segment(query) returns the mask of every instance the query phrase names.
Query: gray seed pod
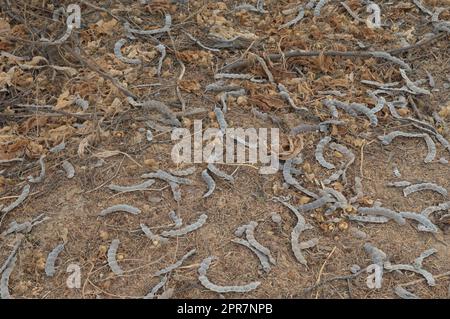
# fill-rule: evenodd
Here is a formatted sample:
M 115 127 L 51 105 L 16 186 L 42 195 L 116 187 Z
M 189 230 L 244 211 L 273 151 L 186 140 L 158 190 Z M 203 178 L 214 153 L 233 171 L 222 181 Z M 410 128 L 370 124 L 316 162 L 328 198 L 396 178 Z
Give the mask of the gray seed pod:
M 45 272 L 48 277 L 53 277 L 56 271 L 55 267 L 56 259 L 57 259 L 59 255 L 64 249 L 65 244 L 63 243 L 58 245 L 49 253 L 49 254 L 47 258 L 45 268 Z
M 116 259 L 117 252 L 120 241 L 119 239 L 114 239 L 111 244 L 108 251 L 107 256 L 108 265 L 115 275 L 119 276 L 123 274 L 123 271 L 119 265 Z
M 141 213 L 141 210 L 135 207 L 129 205 L 123 204 L 119 204 L 121 205 L 115 205 L 101 211 L 99 215 L 100 216 L 105 216 L 112 213 L 119 212 L 124 212 L 136 215 Z
M 206 222 L 207 218 L 207 214 L 202 214 L 195 223 L 189 225 L 182 228 L 176 229 L 177 230 L 163 231 L 160 236 L 167 237 L 176 237 L 185 235 L 198 229 L 203 226 Z
M 216 185 L 216 184 L 213 178 L 209 175 L 207 170 L 203 170 L 201 175 L 203 179 L 207 185 L 208 189 L 206 193 L 203 196 L 203 198 L 207 198 L 208 197 L 214 192 Z

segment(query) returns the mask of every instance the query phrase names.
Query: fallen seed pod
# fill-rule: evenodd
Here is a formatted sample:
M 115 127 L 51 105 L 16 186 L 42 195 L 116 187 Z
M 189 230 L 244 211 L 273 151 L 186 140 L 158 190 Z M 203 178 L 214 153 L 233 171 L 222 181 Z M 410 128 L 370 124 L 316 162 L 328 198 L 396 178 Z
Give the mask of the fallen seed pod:
M 325 147 L 330 143 L 332 139 L 330 136 L 327 136 L 322 139 L 321 139 L 317 145 L 315 153 L 315 157 L 316 159 L 322 167 L 329 169 L 334 169 L 335 165 L 326 161 L 323 154 Z
M 108 186 L 109 189 L 113 191 L 120 192 L 126 192 L 141 191 L 145 190 L 149 187 L 155 183 L 155 180 L 150 179 L 140 184 L 128 186 L 121 186 L 112 184 Z
M 155 242 L 166 243 L 168 242 L 168 239 L 155 234 L 144 224 L 141 223 L 140 225 L 141 229 L 146 236 L 147 237 L 153 241 Z
M 216 185 L 216 184 L 213 178 L 209 175 L 207 170 L 203 170 L 205 171 L 202 171 L 202 177 L 205 182 L 206 183 L 208 188 L 207 192 L 203 195 L 203 198 L 207 198 L 208 197 L 214 192 Z
M 166 284 L 167 280 L 167 276 L 164 276 L 159 283 L 153 287 L 151 291 L 145 296 L 144 297 L 143 299 L 154 299 L 157 292 Z
M 125 39 L 119 39 L 115 44 L 114 49 L 114 53 L 117 59 L 124 63 L 138 65 L 136 64 L 140 64 L 143 62 L 139 59 L 131 59 L 123 56 L 121 50 L 124 45 L 129 41 Z
M 291 158 L 290 160 L 286 160 L 283 166 L 283 171 L 282 171 L 285 182 L 289 185 L 294 187 L 301 192 L 313 198 L 317 199 L 318 195 L 308 190 L 302 186 L 300 184 L 292 175 L 292 167 L 293 161 Z
M 243 74 L 225 73 L 218 73 L 214 75 L 214 79 L 216 80 L 225 79 L 233 79 L 248 80 L 252 79 L 254 76 L 251 74 Z
M 107 258 L 108 264 L 113 273 L 119 276 L 123 274 L 123 271 L 119 265 L 116 259 L 117 252 L 120 241 L 119 239 L 114 239 L 111 244 L 107 253 Z
M 307 111 L 307 109 L 303 107 L 298 107 L 293 100 L 290 95 L 290 94 L 287 89 L 283 84 L 279 83 L 278 85 L 279 93 L 282 98 L 289 103 L 289 104 L 293 109 L 303 111 Z
M 419 87 L 415 85 L 415 83 L 410 80 L 406 74 L 405 70 L 400 68 L 400 73 L 402 77 L 405 81 L 408 88 L 415 94 L 420 94 L 431 95 L 431 92 L 425 89 Z
M 407 187 L 411 185 L 412 185 L 412 183 L 408 181 L 400 181 L 396 182 L 390 182 L 386 185 L 388 186 L 395 187 Z
M 383 216 L 389 218 L 389 219 L 393 219 L 400 225 L 405 225 L 406 223 L 405 219 L 398 213 L 389 209 L 381 207 L 361 207 L 359 208 L 358 209 L 358 213 L 369 215 Z
M 62 164 L 62 166 L 64 170 L 66 173 L 66 177 L 69 179 L 73 178 L 75 175 L 75 169 L 73 165 L 69 162 L 66 159 Z
M 42 182 L 45 177 L 46 173 L 46 170 L 44 160 L 45 156 L 43 155 L 42 155 L 39 160 L 41 171 L 38 177 L 28 176 L 28 178 L 27 178 L 30 183 L 38 183 Z
M 266 63 L 265 60 L 258 55 L 253 53 L 250 54 L 255 57 L 258 63 L 260 64 L 264 71 L 270 83 L 274 83 L 274 79 L 273 76 Z
M 279 30 L 286 28 L 288 28 L 296 24 L 301 21 L 304 17 L 305 15 L 305 11 L 302 5 L 298 9 L 298 13 L 296 17 L 295 18 L 280 26 L 278 29 Z
M 384 136 L 380 136 L 378 137 L 381 141 L 383 145 L 388 145 L 397 137 L 420 138 L 424 138 L 428 148 L 428 153 L 424 161 L 425 163 L 429 163 L 430 162 L 435 158 L 436 154 L 436 147 L 434 142 L 428 134 L 424 133 L 414 133 L 416 134 L 398 131 L 394 131 Z
M 183 223 L 182 219 L 178 217 L 175 211 L 172 211 L 168 213 L 170 218 L 175 224 L 174 228 L 179 228 L 181 227 Z
M 165 268 L 158 271 L 153 275 L 156 276 L 160 276 L 165 274 L 171 272 L 181 266 L 184 262 L 187 259 L 191 256 L 196 253 L 196 249 L 193 249 L 187 253 L 179 260 L 176 263 L 172 264 Z
M 416 268 L 422 268 L 422 265 L 425 258 L 427 258 L 432 255 L 438 252 L 435 248 L 431 248 L 421 253 L 421 255 L 417 258 L 415 260 L 413 264 Z
M 28 184 L 26 184 L 23 188 L 21 193 L 17 199 L 12 203 L 8 206 L 3 208 L 2 209 L 1 211 L 6 214 L 7 213 L 11 211 L 23 203 L 23 202 L 28 196 L 30 192 L 30 185 Z
M 124 204 L 118 204 L 120 205 L 115 205 L 101 211 L 99 215 L 100 216 L 105 216 L 112 213 L 119 212 L 124 212 L 136 215 L 141 213 L 141 210 L 132 206 Z
M 319 1 L 318 1 L 314 9 L 314 16 L 319 17 L 321 15 L 321 11 L 324 6 L 325 6 L 328 1 L 329 0 L 321 0 Z
M 299 243 L 299 249 L 303 250 L 307 249 L 312 248 L 318 245 L 319 241 L 319 239 L 315 238 L 310 239 L 310 240 Z
M 45 214 L 41 214 L 31 220 L 20 224 L 15 221 L 11 222 L 8 229 L 2 233 L 2 236 L 6 236 L 10 234 L 17 233 L 24 233 L 26 234 L 31 232 L 33 227 L 38 225 L 49 219 L 49 218 L 45 217 L 44 218 Z
M 184 31 L 183 31 L 189 38 L 199 46 L 204 49 L 215 52 L 220 52 L 220 50 L 218 49 L 208 47 L 202 44 L 200 41 L 190 34 Z
M 2 274 L 5 270 L 11 263 L 11 262 L 14 258 L 16 256 L 17 252 L 20 247 L 22 243 L 22 239 L 18 239 L 20 240 L 17 240 L 10 254 L 0 269 L 0 274 Z
M 247 240 L 239 238 L 235 239 L 233 239 L 232 242 L 242 245 L 248 248 L 249 249 L 256 255 L 260 262 L 262 269 L 266 272 L 270 272 L 271 268 L 268 257 L 264 254 L 251 245 Z
M 223 112 L 220 108 L 216 107 L 215 106 L 214 110 L 216 117 L 218 123 L 221 131 L 224 135 L 226 132 L 226 128 L 227 130 L 228 125 L 225 119 Z
M 167 237 L 176 237 L 185 235 L 198 229 L 203 226 L 206 222 L 207 218 L 207 214 L 202 214 L 195 223 L 189 225 L 182 228 L 176 229 L 177 230 L 163 231 L 160 236 Z
M 348 219 L 352 221 L 370 223 L 385 223 L 389 221 L 389 218 L 388 218 L 381 216 L 363 216 L 347 215 Z
M 410 66 L 402 60 L 389 54 L 389 53 L 381 51 L 372 51 L 368 53 L 375 58 L 381 58 L 389 61 L 394 63 L 398 65 L 404 69 L 408 71 L 410 71 L 412 70 Z
M 194 166 L 181 170 L 170 170 L 170 173 L 173 175 L 183 177 L 181 176 L 186 176 L 194 174 L 196 170 L 195 166 Z
M 181 201 L 181 190 L 180 185 L 174 182 L 168 182 L 170 187 L 175 201 L 177 202 Z
M 63 243 L 55 247 L 49 254 L 46 261 L 45 268 L 45 272 L 48 277 L 53 277 L 56 271 L 55 267 L 56 259 L 57 259 L 59 255 L 64 249 L 65 244 Z
M 226 180 L 232 183 L 234 183 L 234 177 L 224 172 L 217 168 L 214 164 L 210 163 L 209 163 L 207 167 L 209 171 L 213 173 L 213 174 Z
M 9 290 L 9 279 L 11 274 L 13 270 L 17 259 L 17 257 L 15 254 L 9 261 L 9 262 L 1 274 L 0 285 L 0 299 L 11 299 L 11 296 Z
M 148 30 L 144 30 L 132 29 L 128 23 L 125 23 L 124 27 L 125 27 L 126 32 L 131 34 L 148 35 L 152 35 L 160 33 L 169 32 L 172 24 L 172 18 L 170 14 L 166 14 L 164 27 L 158 29 Z
M 396 286 L 394 290 L 394 291 L 396 294 L 398 296 L 403 299 L 421 299 L 416 295 L 408 291 L 402 287 L 400 286 Z
M 383 263 L 387 260 L 387 255 L 381 250 L 369 243 L 366 243 L 364 246 L 365 251 L 370 257 L 373 263 L 382 267 L 383 267 Z
M 445 197 L 449 196 L 448 195 L 448 193 L 445 188 L 433 183 L 420 183 L 422 184 L 417 184 L 411 185 L 403 189 L 404 196 L 406 197 L 413 193 L 420 191 L 429 190 L 436 192 L 440 194 Z
M 193 181 L 189 179 L 174 176 L 165 171 L 161 170 L 158 170 L 154 173 L 150 173 L 141 175 L 141 178 L 154 178 L 166 181 L 167 182 L 173 182 L 179 184 L 193 185 Z
M 199 276 L 198 278 L 201 284 L 206 288 L 212 291 L 219 293 L 227 293 L 231 292 L 244 293 L 249 292 L 257 288 L 261 283 L 259 282 L 253 282 L 249 284 L 240 286 L 222 286 L 214 284 L 206 277 L 207 270 L 208 270 L 214 257 L 208 257 L 203 260 L 198 270 Z
M 256 239 L 254 233 L 255 229 L 258 224 L 257 222 L 251 221 L 247 226 L 245 232 L 247 241 L 256 249 L 268 257 L 269 261 L 275 266 L 276 262 L 274 258 L 273 258 L 269 249 L 259 243 Z
M 450 200 L 449 202 L 445 202 L 440 204 L 436 206 L 431 206 L 425 209 L 420 214 L 426 217 L 429 218 L 430 215 L 438 211 L 445 211 L 450 210 Z
M 426 216 L 419 214 L 411 212 L 400 212 L 400 214 L 403 218 L 416 220 L 420 225 L 418 226 L 418 230 L 420 231 L 437 233 L 439 231 L 438 230 L 437 226 L 432 223 Z
M 388 264 L 385 263 L 384 268 L 389 271 L 407 271 L 414 272 L 423 276 L 426 280 L 428 285 L 430 286 L 434 286 L 436 285 L 435 280 L 432 274 L 422 268 L 415 268 L 414 266 L 405 264 L 398 264 L 394 265 Z

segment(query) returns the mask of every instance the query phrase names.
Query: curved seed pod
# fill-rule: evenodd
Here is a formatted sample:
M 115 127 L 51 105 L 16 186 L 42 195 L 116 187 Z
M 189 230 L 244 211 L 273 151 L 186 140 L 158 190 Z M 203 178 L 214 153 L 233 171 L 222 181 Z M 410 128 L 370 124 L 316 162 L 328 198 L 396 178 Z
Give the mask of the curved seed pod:
M 239 238 L 235 239 L 233 239 L 232 242 L 242 245 L 248 248 L 249 249 L 256 255 L 260 262 L 262 268 L 265 272 L 269 272 L 271 269 L 271 267 L 267 256 L 252 246 L 247 240 Z
M 292 175 L 292 167 L 293 161 L 291 158 L 290 160 L 286 160 L 284 164 L 282 174 L 283 172 L 283 177 L 286 183 L 294 187 L 301 192 L 313 198 L 318 198 L 318 195 L 308 190 L 302 186 L 300 184 Z
M 433 183 L 423 183 L 419 184 L 416 184 L 406 187 L 403 191 L 405 197 L 409 196 L 411 194 L 419 191 L 430 190 L 438 193 L 445 197 L 449 196 L 448 195 L 448 193 L 445 188 Z
M 256 239 L 254 233 L 255 229 L 258 224 L 257 222 L 251 221 L 247 226 L 245 232 L 247 241 L 256 249 L 268 257 L 270 262 L 275 266 L 276 262 L 271 253 L 269 249 L 259 243 Z
M 386 185 L 388 186 L 395 187 L 407 187 L 411 185 L 412 185 L 412 183 L 408 181 L 400 181 L 396 182 L 390 182 Z
M 313 7 L 317 4 L 315 3 L 319 0 L 311 0 L 305 5 L 305 9 L 309 10 L 313 8 L 315 8 Z
M 378 119 L 375 113 L 372 109 L 368 108 L 366 105 L 358 103 L 351 103 L 350 105 L 355 112 L 365 115 L 369 120 L 372 127 L 376 127 L 378 124 Z
M 24 233 L 26 234 L 31 232 L 33 227 L 40 224 L 49 219 L 49 218 L 45 217 L 45 214 L 41 214 L 36 217 L 30 221 L 26 221 L 26 222 L 20 224 L 15 221 L 11 222 L 8 229 L 2 233 L 2 236 L 6 236 L 13 233 Z
M 431 248 L 421 253 L 421 255 L 417 258 L 415 260 L 413 265 L 417 268 L 422 268 L 422 265 L 425 258 L 427 258 L 432 255 L 438 252 L 435 248 Z
M 150 173 L 141 175 L 141 178 L 154 178 L 166 181 L 167 182 L 173 182 L 179 184 L 193 185 L 193 181 L 189 179 L 174 176 L 165 171 L 161 170 L 158 170 L 154 173 Z
M 49 45 L 59 45 L 64 43 L 71 35 L 74 28 L 74 26 L 72 25 L 67 25 L 67 27 L 65 33 L 59 39 L 54 41 L 50 41 L 46 39 L 45 39 L 41 41 Z
M 290 94 L 287 89 L 283 84 L 279 83 L 278 86 L 279 94 L 284 100 L 288 102 L 291 107 L 296 110 L 300 110 L 303 111 L 307 110 L 306 108 L 302 107 L 298 107 L 293 100 L 290 95 Z
M 20 205 L 28 196 L 30 192 L 30 185 L 26 184 L 23 188 L 21 193 L 17 199 L 12 203 L 8 206 L 1 209 L 2 212 L 6 214 L 7 213 L 11 211 Z
M 56 259 L 57 259 L 59 255 L 64 249 L 65 244 L 63 243 L 55 247 L 49 254 L 47 258 L 45 268 L 45 272 L 48 277 L 53 277 L 56 271 L 55 266 Z
M 127 33 L 137 34 L 142 35 L 152 35 L 165 32 L 169 32 L 172 24 L 172 18 L 170 14 L 166 14 L 165 19 L 165 23 L 164 27 L 158 29 L 148 30 L 144 30 L 132 29 L 129 25 L 128 23 L 124 25 Z
M 307 266 L 307 262 L 302 252 L 302 249 L 299 243 L 299 237 L 305 228 L 305 227 L 304 223 L 300 222 L 294 227 L 294 228 L 292 232 L 291 233 L 291 247 L 294 254 L 298 262 L 305 266 Z
M 429 163 L 430 162 L 435 158 L 436 154 L 436 147 L 434 142 L 428 134 L 424 133 L 414 133 L 416 134 L 398 131 L 394 131 L 384 136 L 380 136 L 378 137 L 382 142 L 383 145 L 389 145 L 392 141 L 393 139 L 397 137 L 420 138 L 424 138 L 428 148 L 428 153 L 424 161 L 425 163 Z
M 326 99 L 328 100 L 323 100 L 323 102 L 322 103 L 328 108 L 330 112 L 332 117 L 336 119 L 339 118 L 339 114 L 335 105 L 333 102 L 334 102 L 334 100 Z
M 173 175 L 183 177 L 181 176 L 186 176 L 194 174 L 196 170 L 195 166 L 194 166 L 181 170 L 170 170 L 170 173 Z
M 170 123 L 173 126 L 177 127 L 181 127 L 181 123 L 167 105 L 159 101 L 155 100 L 147 100 L 141 104 L 143 108 L 150 111 L 151 110 L 155 110 L 164 115 Z
M 115 205 L 101 211 L 99 215 L 100 216 L 105 216 L 112 213 L 119 212 L 124 212 L 136 215 L 141 213 L 141 210 L 135 207 L 129 205 L 123 204 L 119 204 L 121 205 Z
M 432 94 L 428 90 L 418 87 L 415 83 L 410 80 L 406 74 L 405 70 L 400 68 L 400 73 L 402 77 L 405 81 L 408 88 L 416 94 L 423 94 L 428 95 Z
M 334 169 L 335 167 L 336 166 L 331 163 L 327 162 L 324 157 L 323 152 L 326 146 L 330 143 L 332 139 L 330 136 L 327 136 L 322 139 L 321 139 L 317 145 L 315 153 L 315 157 L 316 159 L 322 167 L 329 169 Z
M 160 44 L 156 46 L 157 51 L 161 54 L 161 58 L 160 56 L 158 63 L 157 72 L 158 77 L 162 76 L 161 75 L 161 73 L 163 62 L 166 56 L 166 47 L 162 44 Z
M 38 177 L 28 176 L 28 178 L 27 178 L 30 183 L 38 183 L 42 182 L 45 177 L 46 173 L 46 170 L 44 160 L 45 156 L 43 155 L 42 155 L 39 160 L 41 171 Z
M 169 214 L 170 219 L 175 223 L 174 229 L 175 228 L 180 228 L 182 226 L 183 222 L 181 218 L 177 216 L 176 212 L 174 211 L 169 212 Z
M 328 1 L 329 0 L 319 0 L 314 9 L 314 16 L 318 17 L 319 16 L 321 15 L 321 11 L 324 6 L 325 6 Z
M 157 292 L 166 284 L 167 280 L 167 276 L 164 276 L 159 283 L 153 287 L 151 291 L 145 296 L 144 297 L 143 299 L 154 299 Z
M 448 202 L 446 202 L 442 203 L 437 206 L 431 206 L 425 209 L 421 212 L 421 215 L 423 215 L 428 218 L 429 218 L 430 215 L 438 211 L 445 211 L 450 210 L 450 201 Z
M 66 173 L 66 177 L 69 179 L 73 178 L 75 175 L 75 169 L 73 165 L 69 162 L 66 159 L 64 162 L 63 160 L 62 166 L 64 170 Z
M 419 214 L 411 212 L 400 212 L 400 215 L 405 218 L 415 220 L 421 224 L 418 226 L 418 230 L 420 231 L 437 233 L 439 231 L 438 230 L 437 226 L 432 223 L 426 216 Z
M 113 273 L 119 276 L 123 274 L 123 271 L 119 265 L 116 259 L 117 252 L 120 241 L 119 239 L 114 239 L 111 244 L 107 253 L 107 258 L 108 264 Z
M 274 83 L 274 79 L 273 76 L 266 63 L 265 60 L 258 55 L 253 53 L 250 54 L 253 56 L 254 56 L 263 69 L 269 81 L 269 82 Z
M 329 203 L 333 201 L 330 195 L 329 194 L 325 194 L 325 195 L 312 202 L 302 205 L 297 207 L 300 212 L 303 213 L 322 207 Z
M 1 274 L 0 285 L 0 299 L 11 299 L 11 296 L 9 290 L 9 279 L 11 274 L 13 270 L 17 259 L 17 255 L 14 255 L 9 262 L 6 267 Z
M 405 225 L 406 223 L 405 219 L 398 213 L 389 209 L 381 207 L 360 207 L 359 209 L 358 207 L 358 212 L 362 214 L 369 215 L 382 216 L 386 217 L 390 219 L 394 219 L 399 225 Z
M 430 286 L 434 286 L 436 285 L 435 280 L 432 274 L 422 268 L 415 268 L 414 266 L 405 264 L 398 264 L 394 265 L 386 264 L 384 266 L 386 270 L 391 271 L 408 271 L 417 273 L 423 276 L 426 280 L 428 285 Z
M 183 31 L 192 41 L 202 48 L 211 51 L 216 52 L 220 52 L 220 50 L 218 49 L 208 47 L 204 45 L 197 39 L 192 35 L 184 31 Z
M 165 268 L 158 271 L 153 275 L 156 276 L 160 276 L 165 274 L 171 272 L 181 266 L 184 262 L 187 259 L 191 256 L 196 253 L 196 249 L 193 249 L 187 253 L 179 260 L 176 263 L 172 264 Z
M 18 239 L 20 240 L 17 240 L 10 254 L 0 269 L 0 274 L 2 274 L 8 266 L 9 266 L 16 255 L 19 248 L 22 243 L 22 239 Z
M 257 288 L 260 284 L 260 282 L 253 282 L 246 285 L 238 286 L 222 286 L 214 284 L 206 277 L 206 274 L 214 257 L 208 257 L 203 260 L 198 270 L 199 276 L 198 278 L 201 284 L 206 288 L 212 291 L 219 293 L 227 293 L 232 292 L 245 293 L 253 290 Z
M 403 299 L 421 299 L 416 295 L 408 291 L 402 287 L 400 286 L 396 286 L 394 290 L 394 291 L 396 294 L 398 296 Z
M 331 188 L 324 188 L 322 192 L 322 194 L 326 195 L 327 194 L 331 196 L 332 197 L 334 197 L 336 206 L 340 208 L 345 208 L 348 206 L 348 202 L 345 196 L 340 192 Z
M 218 123 L 221 131 L 224 135 L 226 132 L 226 128 L 227 130 L 228 125 L 225 119 L 223 112 L 220 108 L 216 107 L 215 106 L 214 110 L 216 117 Z
M 240 86 L 230 85 L 226 85 L 225 81 L 223 81 L 221 80 L 210 84 L 206 86 L 205 90 L 208 92 L 219 92 L 232 91 L 241 89 L 241 87 Z
M 235 232 L 234 234 L 238 237 L 242 237 L 244 234 L 248 225 L 243 225 L 239 227 L 238 227 Z
M 112 184 L 108 186 L 109 189 L 118 192 L 126 192 L 141 191 L 145 190 L 149 187 L 155 183 L 155 180 L 150 179 L 140 184 L 128 186 L 121 186 Z
M 293 19 L 282 25 L 277 29 L 280 30 L 284 28 L 288 28 L 296 24 L 301 21 L 304 17 L 305 15 L 305 11 L 302 5 L 298 9 L 298 13 L 296 17 Z
M 213 178 L 209 175 L 207 170 L 203 170 L 201 175 L 206 184 L 207 184 L 208 190 L 203 196 L 203 198 L 207 198 L 208 197 L 214 192 L 216 185 L 216 184 Z
M 366 243 L 364 246 L 365 251 L 370 257 L 373 263 L 380 266 L 381 267 L 383 267 L 384 262 L 387 260 L 387 255 L 381 250 L 369 243 Z
M 410 71 L 412 70 L 410 66 L 402 60 L 389 54 L 389 53 L 381 51 L 372 51 L 368 53 L 375 58 L 381 58 L 389 61 L 394 63 L 398 65 L 404 69 L 408 71 Z
M 385 217 L 381 216 L 361 216 L 349 215 L 347 216 L 349 220 L 358 222 L 375 223 L 385 223 L 389 221 L 389 219 Z
M 144 224 L 141 223 L 140 225 L 141 229 L 147 237 L 153 241 L 163 243 L 167 243 L 168 241 L 168 239 L 155 234 L 151 231 L 149 227 L 148 227 Z
M 168 182 L 170 187 L 175 201 L 177 202 L 181 201 L 181 190 L 180 185 L 174 182 Z
M 222 178 L 232 183 L 234 183 L 234 177 L 224 172 L 217 168 L 214 164 L 210 163 L 209 163 L 207 167 L 209 171 L 210 171 L 217 176 Z
M 167 231 L 163 231 L 160 236 L 167 237 L 174 237 L 186 235 L 187 233 L 192 232 L 198 229 L 203 226 L 206 222 L 207 218 L 207 214 L 202 214 L 195 223 L 189 225 L 179 229 Z
M 128 42 L 126 39 L 119 39 L 115 44 L 114 49 L 114 53 L 117 59 L 124 63 L 137 65 L 135 64 L 140 64 L 143 62 L 139 59 L 131 59 L 123 56 L 121 50 L 124 45 Z

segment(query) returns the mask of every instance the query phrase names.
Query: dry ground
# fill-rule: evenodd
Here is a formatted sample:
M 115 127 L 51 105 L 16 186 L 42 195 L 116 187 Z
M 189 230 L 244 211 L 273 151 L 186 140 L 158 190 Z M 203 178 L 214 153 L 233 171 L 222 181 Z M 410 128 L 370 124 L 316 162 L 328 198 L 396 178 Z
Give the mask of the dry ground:
M 296 15 L 284 16 L 281 11 L 302 1 L 265 1 L 266 15 L 232 10 L 238 2 L 190 1 L 186 4 L 159 0 L 143 6 L 136 1 L 113 1 L 111 6 L 101 5 L 107 12 L 82 4 L 83 27 L 63 45 L 52 47 L 39 46 L 36 29 L 52 39 L 63 33 L 64 24 L 51 22 L 52 1 L 3 1 L 2 9 L 0 42 L 2 50 L 18 56 L 43 56 L 49 64 L 74 68 L 77 73 L 71 76 L 50 68 L 9 70 L 20 62 L 1 57 L 0 160 L 24 156 L 25 162 L 2 165 L 0 204 L 9 204 L 25 185 L 27 175 L 39 175 L 38 157 L 45 153 L 47 173 L 44 182 L 32 185 L 31 195 L 21 206 L 1 218 L 0 233 L 13 221 L 24 222 L 42 213 L 51 218 L 24 236 L 9 286 L 14 298 L 141 298 L 160 280 L 153 273 L 177 260 L 193 247 L 198 251 L 178 269 L 170 273 L 164 290 L 173 289 L 173 298 L 218 298 L 219 294 L 206 290 L 198 281 L 197 269 L 202 259 L 210 255 L 219 257 L 207 273 L 212 282 L 225 285 L 262 281 L 258 289 L 246 294 L 224 294 L 228 298 L 395 298 L 394 286 L 422 278 L 409 272 L 385 274 L 382 289 L 367 289 L 365 274 L 353 279 L 329 282 L 306 294 L 304 289 L 336 276 L 349 275 L 351 265 L 367 266 L 372 262 L 362 247 L 367 241 L 386 252 L 391 263 L 410 263 L 425 250 L 434 247 L 439 252 L 425 260 L 424 267 L 436 276 L 450 271 L 449 224 L 434 219 L 440 230 L 437 234 L 418 232 L 415 221 L 401 227 L 392 221 L 386 224 L 330 223 L 320 209 L 304 216 L 315 227 L 303 235 L 306 239 L 319 237 L 319 245 L 305 251 L 308 267 L 298 264 L 291 250 L 290 235 L 296 221 L 292 213 L 271 199 L 275 196 L 291 196 L 294 205 L 306 200 L 304 195 L 293 189 L 283 188 L 282 174 L 262 175 L 251 165 L 222 165 L 223 170 L 234 174 L 236 181 L 232 184 L 216 178 L 218 188 L 210 198 L 201 198 L 206 188 L 200 176 L 206 164 L 197 164 L 192 186 L 182 186 L 182 200 L 177 204 L 165 183 L 159 181 L 148 191 L 118 194 L 107 189 L 108 184 L 130 185 L 141 182 L 140 175 L 158 169 L 177 169 L 170 157 L 171 146 L 170 135 L 156 133 L 153 143 L 148 143 L 139 128 L 147 128 L 146 121 L 159 115 L 130 106 L 117 88 L 69 52 L 81 46 L 83 59 L 91 59 L 141 100 L 150 98 L 162 101 L 176 111 L 181 111 L 177 85 L 187 108 L 202 107 L 210 111 L 218 97 L 204 90 L 223 64 L 248 56 L 247 51 L 262 55 L 293 49 L 354 51 L 360 41 L 371 49 L 387 50 L 401 47 L 401 37 L 413 44 L 433 30 L 428 17 L 409 1 L 379 1 L 386 26 L 377 31 L 354 21 L 338 2 L 324 6 L 320 18 L 308 13 L 298 25 L 279 32 L 276 28 Z M 302 123 L 316 123 L 331 118 L 321 101 L 329 97 L 316 92 L 336 89 L 348 95 L 340 100 L 373 104 L 366 92 L 370 87 L 360 84 L 362 79 L 383 82 L 401 81 L 397 65 L 374 59 L 321 57 L 294 58 L 273 62 L 270 67 L 276 81 L 286 85 L 298 104 L 309 109 L 307 114 L 295 112 L 278 96 L 275 84 L 233 81 L 248 91 L 246 99 L 231 99 L 226 117 L 230 127 L 270 127 L 274 124 L 258 120 L 251 112 L 252 107 L 279 117 L 283 143 L 287 144 L 290 128 Z M 419 211 L 444 201 L 441 195 L 426 191 L 404 197 L 400 189 L 386 187 L 387 183 L 394 180 L 393 169 L 397 166 L 404 180 L 415 182 L 434 182 L 450 190 L 450 165 L 437 162 L 440 157 L 450 159 L 449 152 L 437 143 L 438 153 L 433 163 L 425 164 L 426 146 L 421 140 L 397 138 L 390 146 L 382 146 L 377 136 L 397 130 L 418 132 L 413 126 L 394 120 L 386 108 L 378 114 L 380 124 L 371 128 L 364 116 L 354 118 L 340 112 L 347 125 L 331 129 L 334 140 L 350 148 L 358 158 L 348 171 L 348 185 L 337 183 L 332 186 L 349 198 L 354 195 L 353 184 L 355 175 L 363 178 L 364 197 L 359 204 L 366 207 L 377 200 L 395 211 Z M 450 44 L 448 35 L 398 56 L 413 67 L 410 77 L 415 80 L 427 78 L 428 71 L 437 83 L 431 95 L 407 96 L 418 106 L 417 112 L 410 106 L 401 115 L 419 117 L 438 128 L 446 138 L 445 126 L 434 121 L 432 112 L 439 112 L 448 124 L 450 108 Z M 161 79 L 156 74 L 157 56 L 152 38 L 140 37 L 123 52 L 149 60 L 143 67 L 125 64 L 114 58 L 113 45 L 123 34 L 122 21 L 113 20 L 112 15 L 131 22 L 139 27 L 161 25 L 165 13 L 171 13 L 174 21 L 170 36 L 162 35 L 158 39 L 169 48 Z M 246 47 L 212 52 L 203 50 L 187 38 L 183 30 L 206 42 L 206 34 L 217 26 L 256 34 Z M 140 222 L 149 225 L 156 233 L 173 225 L 167 213 L 174 209 L 188 225 L 202 212 L 208 213 L 208 222 L 197 231 L 162 244 L 152 242 L 139 231 Z M 237 227 L 252 220 L 259 221 L 256 238 L 271 251 L 278 262 L 268 274 L 260 271 L 258 259 L 247 249 L 232 242 Z M 302 134 L 305 175 L 298 178 L 310 190 L 320 190 L 320 182 L 330 174 L 314 159 L 314 150 L 323 133 Z M 433 288 L 422 281 L 407 287 L 421 298 L 449 298 L 449 277 L 441 276 Z M 113 275 L 107 264 L 106 251 L 114 238 L 120 239 L 119 262 L 125 272 L 122 276 Z M 51 279 L 43 271 L 47 254 L 62 241 L 66 246 L 57 263 L 57 274 Z M 114 214 L 101 219 L 97 214 L 104 208 L 122 202 L 141 208 L 141 215 Z M 82 272 L 82 288 L 73 290 L 66 287 L 66 267 L 72 263 L 80 264 Z M 0 237 L 0 266 L 6 258 L 19 235 Z M 209 112 L 182 118 L 184 127 L 190 127 L 193 119 L 202 119 L 205 126 L 217 126 L 215 119 Z M 446 7 L 439 19 L 450 20 L 449 1 L 423 1 L 430 8 Z M 77 94 L 90 101 L 90 108 L 84 112 L 69 103 Z M 60 165 L 66 159 L 76 167 L 74 179 L 67 179 Z M 59 113 L 35 108 L 19 108 L 18 104 L 56 105 Z M 266 76 L 257 63 L 239 72 Z M 362 17 L 366 17 L 365 7 L 357 1 L 347 1 Z M 66 149 L 54 155 L 47 150 L 65 140 Z M 283 219 L 281 227 L 271 221 L 270 212 L 279 212 Z M 96 165 L 106 150 L 123 152 L 106 158 L 101 166 Z M 368 233 L 368 239 L 359 239 L 352 235 L 352 227 Z M 186 68 L 183 79 L 177 81 L 182 70 L 181 60 Z M 89 145 L 80 154 L 80 146 L 85 140 Z M 337 163 L 331 151 L 326 158 Z M 289 136 L 297 144 L 300 136 Z M 13 75 L 9 82 L 4 80 L 6 74 Z M 332 217 L 342 217 L 342 211 Z

